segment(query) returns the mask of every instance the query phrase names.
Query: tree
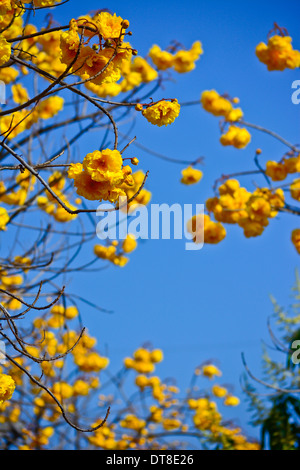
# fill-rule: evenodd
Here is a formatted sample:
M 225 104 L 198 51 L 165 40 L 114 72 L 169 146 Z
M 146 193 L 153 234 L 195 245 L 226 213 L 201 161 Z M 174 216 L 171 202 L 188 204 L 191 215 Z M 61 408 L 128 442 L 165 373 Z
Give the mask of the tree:
M 248 366 L 244 357 L 244 363 L 251 380 L 247 377 L 245 381 L 245 388 L 253 417 L 252 421 L 254 425 L 259 427 L 261 431 L 262 448 L 272 450 L 298 450 L 300 441 L 299 428 L 299 355 L 298 351 L 299 345 L 299 305 L 300 281 L 297 272 L 295 285 L 292 291 L 294 302 L 290 308 L 286 310 L 277 303 L 276 299 L 272 298 L 274 311 L 273 316 L 280 338 L 274 332 L 270 320 L 268 323 L 270 336 L 272 341 L 272 347 L 264 348 L 263 361 L 263 379 L 256 377 Z M 272 348 L 274 359 L 268 352 Z M 256 388 L 252 383 L 256 382 Z

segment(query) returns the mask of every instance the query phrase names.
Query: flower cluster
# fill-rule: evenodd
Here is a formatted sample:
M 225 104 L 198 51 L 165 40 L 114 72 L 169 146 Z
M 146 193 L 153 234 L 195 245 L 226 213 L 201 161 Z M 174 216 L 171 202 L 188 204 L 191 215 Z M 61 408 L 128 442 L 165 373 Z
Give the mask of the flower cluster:
M 0 373 L 0 405 L 5 401 L 10 399 L 12 396 L 15 389 L 15 382 L 11 376 L 6 374 Z
M 170 101 L 162 100 L 155 103 L 147 106 L 142 112 L 143 116 L 152 124 L 160 127 L 162 126 L 166 126 L 174 122 L 178 116 L 180 112 L 180 105 L 176 99 Z
M 247 129 L 246 128 L 242 128 L 234 125 L 230 125 L 227 131 L 228 132 L 223 133 L 220 138 L 220 141 L 223 146 L 232 146 L 238 149 L 242 149 L 246 147 L 249 143 L 251 140 L 251 135 Z
M 122 93 L 133 90 L 142 84 L 147 84 L 154 81 L 158 78 L 158 71 L 173 68 L 176 72 L 181 73 L 189 72 L 195 68 L 195 63 L 199 58 L 202 53 L 202 44 L 198 41 L 193 44 L 190 50 L 179 50 L 175 53 L 161 50 L 159 46 L 155 45 L 151 48 L 148 54 L 145 58 L 137 55 L 135 50 L 130 59 L 122 61 L 119 68 L 120 80 L 116 81 L 102 80 L 103 81 L 92 79 L 85 83 L 86 88 L 101 98 L 110 97 L 114 97 Z M 149 57 L 156 68 L 156 70 L 149 62 Z M 140 110 L 144 110 L 142 105 Z M 100 75 L 103 77 L 103 73 Z
M 199 214 L 194 216 L 187 222 L 187 231 L 192 235 L 194 243 L 216 244 L 220 243 L 226 236 L 226 231 L 224 227 L 220 222 L 216 222 L 212 220 L 209 215 L 205 214 Z
M 2 207 L 0 207 L 0 230 L 6 230 L 6 226 L 10 219 L 6 209 Z
M 286 179 L 289 174 L 300 173 L 300 154 L 294 155 L 296 156 L 285 157 L 279 162 L 271 160 L 266 163 L 266 168 L 265 172 L 267 176 L 268 176 L 274 181 L 282 181 Z
M 135 250 L 137 246 L 137 242 L 133 234 L 128 234 L 126 238 L 125 238 L 122 243 L 119 247 L 119 242 L 115 240 L 111 242 L 111 244 L 107 246 L 99 245 L 94 245 L 94 254 L 101 259 L 107 260 L 117 266 L 122 267 L 126 265 L 130 258 L 124 255 L 130 253 Z
M 239 102 L 238 98 L 229 99 L 226 95 L 222 96 L 215 90 L 207 90 L 202 92 L 201 99 L 201 103 L 203 108 L 215 116 L 223 116 L 226 121 L 233 122 L 240 120 L 243 116 L 243 111 L 239 108 L 234 108 L 233 105 Z
M 171 53 L 170 51 L 162 50 L 157 44 L 153 45 L 148 54 L 151 59 L 158 70 L 166 70 L 172 68 L 179 73 L 185 73 L 189 72 L 195 68 L 195 63 L 200 57 L 203 53 L 202 45 L 200 41 L 196 41 L 189 50 L 180 49 L 175 52 L 177 53 Z
M 278 210 L 284 206 L 284 194 L 281 188 L 273 191 L 267 188 L 258 188 L 252 193 L 248 192 L 245 188 L 241 187 L 238 181 L 234 179 L 229 179 L 219 187 L 219 195 L 209 199 L 206 202 L 206 207 L 208 211 L 213 213 L 216 220 L 223 223 L 230 224 L 237 224 L 243 228 L 245 237 L 255 237 L 261 235 L 265 228 L 269 224 L 269 220 L 277 216 Z
M 114 203 L 120 198 L 127 195 L 121 186 L 125 184 L 130 186 L 134 184 L 131 167 L 127 165 L 123 167 L 123 161 L 121 153 L 117 150 L 105 149 L 101 151 L 95 151 L 86 155 L 82 163 L 71 164 L 68 173 L 68 177 L 74 179 L 74 184 L 76 188 L 77 194 L 89 200 L 96 200 L 100 201 L 105 200 Z
M 14 273 L 8 274 L 5 270 L 1 270 L 0 282 L 0 286 L 3 291 L 6 291 L 6 293 L 1 294 L 1 302 L 3 303 L 4 307 L 10 310 L 17 310 L 21 308 L 21 303 L 18 299 L 8 294 L 11 294 L 17 296 L 18 289 L 22 286 L 24 282 L 24 278 L 22 274 L 12 274 Z M 17 265 L 15 270 L 18 270 Z
M 260 61 L 266 65 L 269 71 L 282 71 L 287 68 L 291 69 L 300 68 L 300 51 L 293 49 L 292 42 L 292 37 L 285 35 L 276 35 L 269 37 L 267 45 L 263 42 L 259 43 L 256 48 L 256 55 Z
M 240 108 L 236 108 L 232 105 L 239 102 L 238 98 L 229 99 L 226 95 L 222 96 L 216 90 L 207 90 L 202 93 L 200 101 L 204 109 L 214 115 L 214 116 L 223 117 L 226 124 L 240 121 L 243 116 L 243 112 Z M 231 123 L 225 133 L 223 127 L 223 132 L 220 138 L 220 143 L 224 146 L 232 146 L 238 149 L 245 148 L 251 140 L 251 136 L 247 129 Z
M 300 254 L 300 229 L 294 229 L 292 232 L 291 236 L 291 240 L 296 249 L 298 254 Z
M 74 220 L 78 215 L 70 213 L 63 207 L 62 208 L 61 202 L 67 206 L 71 211 L 75 211 L 77 207 L 71 204 L 67 198 L 64 193 L 64 189 L 66 182 L 64 175 L 60 172 L 56 171 L 49 177 L 48 182 L 49 186 L 53 192 L 54 195 L 47 191 L 45 196 L 38 196 L 37 201 L 38 207 L 53 217 L 56 221 L 64 223 Z
M 163 354 L 161 350 L 157 349 L 150 351 L 145 348 L 138 348 L 134 353 L 132 358 L 129 357 L 124 359 L 124 363 L 125 367 L 129 369 L 133 369 L 140 373 L 149 373 L 153 372 L 155 368 L 155 364 L 161 362 L 163 359 Z
M 127 205 L 126 206 L 122 203 L 120 207 L 122 211 L 127 211 L 130 215 L 130 212 L 134 211 L 138 205 L 146 205 L 150 202 L 152 195 L 150 191 L 146 188 L 142 187 L 145 179 L 145 173 L 141 170 L 139 170 L 132 174 L 133 184 L 129 184 L 125 182 L 121 187 L 125 193 L 127 201 Z
M 11 54 L 11 47 L 10 43 L 7 42 L 5 38 L 0 36 L 0 66 L 2 66 L 9 61 Z
M 0 132 L 5 135 L 8 140 L 11 140 L 23 132 L 29 129 L 41 119 L 45 120 L 50 119 L 57 115 L 63 108 L 64 102 L 63 98 L 57 96 L 50 97 L 38 103 L 35 107 L 30 110 L 23 110 L 17 111 L 12 115 L 9 114 L 1 117 L 0 124 Z M 28 94 L 26 89 L 17 85 L 13 85 L 12 88 L 13 98 L 16 103 L 26 102 Z
M 132 54 L 132 49 L 129 43 L 123 42 L 126 30 L 129 26 L 129 22 L 107 12 L 100 12 L 92 17 L 88 16 L 71 20 L 69 30 L 62 33 L 60 38 L 61 56 L 62 63 L 72 68 L 73 72 L 78 75 L 84 80 L 88 80 L 97 85 L 104 83 L 113 83 L 118 81 L 121 77 L 121 70 L 124 63 L 130 61 Z M 86 37 L 86 42 L 81 40 Z M 97 42 L 92 43 L 96 38 Z
M 186 167 L 188 168 L 183 169 L 181 173 L 182 173 L 181 183 L 187 185 L 191 185 L 197 183 L 202 179 L 203 175 L 202 171 L 201 171 L 191 166 Z

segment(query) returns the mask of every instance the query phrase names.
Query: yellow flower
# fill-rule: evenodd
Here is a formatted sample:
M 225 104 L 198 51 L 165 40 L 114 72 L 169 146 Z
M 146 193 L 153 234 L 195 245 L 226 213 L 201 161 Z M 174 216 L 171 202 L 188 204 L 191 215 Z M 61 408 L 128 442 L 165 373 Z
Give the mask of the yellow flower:
M 247 129 L 245 128 L 241 128 L 234 125 L 230 126 L 227 132 L 223 134 L 222 135 L 220 139 L 221 144 L 225 146 L 231 145 L 238 149 L 240 149 L 244 148 L 248 145 L 251 140 L 251 136 Z
M 300 229 L 296 229 L 292 231 L 291 239 L 298 253 L 300 254 Z
M 10 399 L 15 389 L 15 382 L 10 375 L 0 373 L 0 404 L 1 404 L 5 401 Z
M 76 318 L 78 315 L 78 311 L 77 307 L 73 306 L 70 306 L 66 308 L 65 313 L 64 313 L 66 318 L 70 320 L 71 319 Z
M 287 176 L 288 174 L 288 170 L 287 166 L 283 163 L 278 163 L 275 161 L 268 161 L 266 165 L 266 175 L 270 177 L 273 181 L 280 181 L 284 180 Z
M 60 56 L 61 61 L 63 64 L 70 65 L 75 58 L 77 53 L 78 48 L 80 44 L 80 39 L 78 33 L 78 28 L 77 24 L 75 20 L 70 20 L 70 27 L 68 31 L 61 33 L 60 42 L 61 55 Z
M 240 184 L 238 180 L 234 179 L 229 179 L 219 187 L 219 191 L 220 195 L 225 194 L 229 194 L 233 195 L 240 187 Z
M 6 13 L 11 10 L 12 10 L 13 6 L 12 5 L 12 1 L 10 0 L 1 0 L 0 5 L 0 13 L 1 15 Z
M 112 59 L 114 52 L 113 48 L 102 49 L 99 53 L 88 46 L 84 47 L 80 53 L 78 63 L 76 61 L 76 67 L 78 70 L 77 74 L 81 76 L 82 79 L 92 79 L 92 82 L 99 85 L 105 83 L 110 83 L 118 81 L 121 77 L 121 66 L 124 61 L 128 61 L 131 56 L 131 48 L 124 43 L 123 48 L 118 48 L 116 56 Z
M 105 423 L 105 425 L 98 428 L 92 435 L 88 437 L 89 442 L 94 445 L 98 447 L 103 449 L 110 450 L 117 449 L 117 447 L 121 441 L 116 442 L 115 438 L 115 434 Z M 99 426 L 100 421 L 94 424 Z
M 68 172 L 68 177 L 73 179 L 83 171 L 83 168 L 82 163 L 76 163 L 74 164 L 70 164 L 70 166 Z
M 107 12 L 101 12 L 95 16 L 94 20 L 98 28 L 101 35 L 105 40 L 110 39 L 114 39 L 119 38 L 122 30 L 123 24 L 122 26 L 123 20 L 121 17 L 117 17 L 115 13 L 112 15 Z
M 128 201 L 135 196 L 135 197 L 132 201 L 128 202 L 127 206 L 120 210 L 128 210 L 128 214 L 135 205 L 147 205 L 150 201 L 152 196 L 151 192 L 144 188 L 140 189 L 145 177 L 145 173 L 141 170 L 139 170 L 132 174 L 134 184 L 129 186 L 126 182 L 121 186 L 128 200 Z M 138 193 L 137 197 L 135 195 Z
M 300 67 L 300 51 L 294 50 L 292 46 L 292 38 L 289 36 L 283 36 L 275 35 L 270 37 L 267 44 L 262 42 L 257 45 L 256 50 L 256 54 L 258 58 L 262 63 L 266 64 L 269 71 L 282 71 L 288 68 L 292 69 Z
M 174 61 L 174 57 L 170 52 L 166 51 L 162 51 L 160 47 L 157 45 L 153 45 L 151 49 L 149 51 L 149 56 L 152 60 L 155 66 L 160 70 L 165 70 L 172 67 Z
M 74 360 L 75 364 L 79 367 L 79 369 L 85 372 L 98 372 L 104 369 L 108 366 L 109 362 L 109 359 L 105 357 L 101 357 L 97 352 L 92 352 L 81 354 L 81 352 L 77 353 L 76 354 L 76 349 L 75 347 Z
M 15 112 L 13 115 L 7 115 L 2 117 L 0 123 L 0 129 L 2 134 L 7 134 L 7 138 L 10 140 L 14 138 L 21 133 L 26 130 L 27 126 L 31 121 L 32 115 L 28 115 L 28 111 L 23 110 Z M 28 116 L 28 121 L 27 119 Z
M 146 426 L 146 422 L 144 420 L 140 419 L 134 415 L 129 414 L 127 415 L 126 415 L 124 419 L 120 421 L 120 426 L 126 428 L 134 430 L 140 430 L 140 429 L 145 427 Z
M 151 416 L 150 420 L 156 423 L 158 423 L 162 421 L 163 417 L 163 410 L 159 407 L 154 405 L 150 407 Z
M 227 406 L 237 406 L 241 403 L 240 402 L 239 398 L 231 395 L 228 395 L 225 399 L 224 401 L 224 405 Z
M 114 246 L 104 247 L 106 246 L 100 245 L 95 245 L 94 248 L 94 252 L 96 256 L 102 259 L 108 259 L 108 260 L 112 259 L 115 255 L 116 251 L 116 247 Z
M 182 176 L 181 183 L 188 185 L 194 184 L 198 182 L 202 179 L 203 174 L 201 171 L 190 166 L 182 170 Z
M 216 116 L 223 116 L 225 117 L 229 115 L 233 108 L 231 102 L 227 99 L 220 95 L 217 91 L 213 90 L 207 91 L 202 92 L 201 99 L 201 103 L 204 109 L 209 112 Z
M 269 202 L 263 197 L 257 197 L 256 195 L 252 195 L 254 196 L 251 196 L 247 204 L 248 213 L 251 220 L 259 221 L 263 221 L 270 216 L 271 210 L 271 206 Z
M 111 260 L 116 266 L 123 267 L 128 263 L 129 260 L 130 259 L 122 255 L 118 254 Z
M 162 100 L 154 104 L 147 107 L 142 113 L 145 118 L 151 123 L 160 127 L 164 125 L 166 126 L 174 122 L 174 121 L 178 116 L 180 112 L 180 106 L 177 100 L 169 101 Z
M 161 362 L 163 359 L 163 354 L 162 350 L 158 349 L 154 349 L 156 350 L 151 351 L 150 356 L 150 360 L 155 363 Z
M 137 243 L 135 238 L 134 235 L 130 234 L 129 233 L 124 241 L 123 240 L 122 248 L 125 253 L 129 253 L 135 250 L 137 246 Z
M 145 83 L 148 83 L 156 79 L 158 75 L 157 71 L 143 58 L 141 57 L 135 57 L 131 66 L 131 69 L 133 73 L 137 73 L 141 75 L 141 81 Z
M 203 242 L 209 244 L 216 244 L 222 241 L 226 236 L 226 231 L 224 227 L 220 222 L 216 222 L 212 221 L 208 215 L 203 216 L 201 214 L 193 216 L 188 222 L 187 227 L 188 232 L 194 235 L 193 241 L 196 243 L 201 243 Z
M 210 364 L 203 366 L 202 371 L 203 375 L 211 379 L 215 377 L 216 376 L 221 376 L 222 374 L 220 370 L 214 365 L 213 364 Z
M 152 373 L 155 367 L 153 363 L 162 361 L 162 354 L 161 350 L 153 350 L 152 352 L 144 348 L 138 348 L 134 353 L 132 358 L 125 358 L 124 363 L 125 367 L 131 369 L 131 368 L 142 374 Z M 157 379 L 152 378 L 153 382 L 150 378 L 148 384 L 152 386 L 158 385 Z
M 117 201 L 121 196 L 125 196 L 125 192 L 121 188 L 112 186 L 109 181 L 100 182 L 94 181 L 86 171 L 81 171 L 83 172 L 77 174 L 74 178 L 74 184 L 77 189 L 76 190 L 77 194 L 84 197 L 89 200 L 107 200 L 113 203 Z M 71 173 L 72 175 L 73 170 L 72 168 Z
M 58 3 L 62 0 L 33 0 L 34 6 L 38 8 L 45 7 L 50 7 L 54 5 L 56 4 L 54 3 Z
M 122 90 L 120 84 L 115 82 L 111 83 L 103 83 L 100 85 L 98 85 L 90 81 L 89 81 L 85 83 L 85 87 L 96 95 L 101 98 L 110 97 L 114 97 L 118 95 Z
M 0 36 L 0 66 L 4 65 L 5 64 L 9 61 L 11 54 L 11 44 L 7 42 L 5 38 L 1 35 Z
M 264 229 L 264 225 L 260 222 L 248 220 L 243 221 L 239 222 L 239 225 L 243 228 L 245 237 L 248 238 L 260 236 L 263 233 Z
M 83 167 L 85 171 L 89 174 L 93 181 L 102 182 L 108 182 L 112 185 L 116 185 L 121 183 L 124 178 L 124 174 L 122 171 L 122 167 L 123 161 L 122 156 L 118 150 L 105 149 L 101 151 L 95 151 L 91 153 L 87 154 L 83 161 Z
M 143 375 L 138 375 L 135 380 L 135 384 L 139 387 L 143 389 L 149 385 L 149 380 L 147 376 Z
M 0 80 L 6 84 L 7 84 L 11 83 L 15 81 L 19 73 L 17 70 L 12 67 L 7 67 L 0 69 Z
M 162 420 L 162 425 L 165 430 L 171 430 L 178 429 L 181 425 L 181 421 L 177 419 L 176 419 L 167 418 Z
M 242 112 L 241 108 L 234 108 L 236 109 L 232 109 L 226 116 L 226 120 L 230 122 L 235 122 L 241 119 L 242 119 L 243 115 L 243 110 Z
M 290 184 L 290 189 L 291 197 L 296 200 L 300 201 L 300 179 L 295 179 L 291 185 Z
M 80 379 L 77 379 L 73 385 L 73 392 L 74 396 L 78 396 L 79 395 L 84 396 L 88 395 L 89 391 L 89 384 L 84 381 Z
M 0 208 L 0 230 L 6 230 L 6 226 L 10 218 L 5 208 L 1 207 Z
M 222 398 L 227 395 L 227 389 L 218 385 L 214 385 L 212 388 L 212 394 L 219 398 Z
M 77 194 L 84 197 L 89 200 L 107 200 L 114 203 L 121 197 L 126 195 L 123 187 L 125 183 L 129 184 L 132 178 L 131 175 L 132 169 L 128 166 L 123 167 L 123 161 L 122 156 L 118 150 L 105 149 L 101 151 L 95 151 L 86 155 L 82 163 L 71 164 L 68 173 L 68 177 L 74 179 L 74 184 L 77 189 Z
M 37 106 L 34 112 L 35 113 L 37 114 L 39 118 L 43 119 L 47 119 L 51 118 L 57 114 L 63 107 L 64 101 L 64 99 L 58 96 L 54 96 L 46 99 L 37 105 Z
M 29 98 L 27 90 L 20 84 L 14 84 L 16 85 L 12 85 L 12 93 L 13 99 L 15 102 L 16 103 L 22 104 L 28 101 Z
M 173 64 L 174 70 L 180 73 L 185 73 L 190 71 L 195 68 L 195 61 L 199 59 L 200 55 L 203 54 L 202 45 L 200 41 L 196 41 L 192 46 L 190 50 L 179 50 L 175 55 L 173 60 Z
M 295 173 L 300 172 L 300 154 L 297 155 L 297 156 L 284 159 L 284 165 L 286 166 L 287 170 L 288 173 L 291 174 Z

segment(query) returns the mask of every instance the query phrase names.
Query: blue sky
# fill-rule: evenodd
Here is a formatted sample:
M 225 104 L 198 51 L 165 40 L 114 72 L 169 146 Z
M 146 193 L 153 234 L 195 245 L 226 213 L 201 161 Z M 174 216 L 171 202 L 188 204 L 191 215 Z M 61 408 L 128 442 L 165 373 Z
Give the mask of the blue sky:
M 163 348 L 165 361 L 156 368 L 161 377 L 175 377 L 181 389 L 185 388 L 195 367 L 205 360 L 212 360 L 224 371 L 221 382 L 233 384 L 234 392 L 242 398 L 239 382 L 243 369 L 240 353 L 245 353 L 249 365 L 254 372 L 259 373 L 261 361 L 261 340 L 269 341 L 266 321 L 273 309 L 268 295 L 273 294 L 279 303 L 288 306 L 291 302 L 290 292 L 299 262 L 298 256 L 290 241 L 291 230 L 300 226 L 295 216 L 281 215 L 270 223 L 263 236 L 247 240 L 239 227 L 228 227 L 226 239 L 218 246 L 206 245 L 201 251 L 191 252 L 184 250 L 184 240 L 148 240 L 139 242 L 138 248 L 130 257 L 130 262 L 123 269 L 112 267 L 101 272 L 73 276 L 69 288 L 105 308 L 113 310 L 113 314 L 105 314 L 83 305 L 83 320 L 90 333 L 98 338 L 99 348 L 110 355 L 112 369 L 116 370 L 124 357 L 145 342 L 151 342 L 155 348 Z M 227 92 L 232 96 L 238 96 L 247 121 L 261 125 L 279 133 L 292 143 L 299 143 L 300 106 L 291 103 L 291 83 L 300 78 L 298 71 L 270 72 L 255 57 L 255 47 L 260 41 L 264 41 L 274 22 L 287 28 L 293 39 L 294 47 L 300 49 L 299 22 L 299 1 L 289 1 L 191 1 L 187 3 L 177 1 L 123 2 L 116 0 L 110 4 L 101 4 L 94 0 L 83 1 L 71 0 L 55 10 L 54 15 L 64 25 L 69 19 L 99 8 L 109 8 L 129 21 L 133 35 L 130 43 L 144 56 L 155 42 L 165 49 L 174 38 L 189 48 L 196 39 L 202 41 L 204 53 L 193 72 L 183 75 L 173 74 L 174 82 L 167 83 L 166 89 L 155 94 L 155 98 L 176 97 L 181 102 L 199 99 L 202 90 L 215 88 L 219 93 Z M 200 204 L 213 194 L 212 187 L 215 180 L 223 173 L 255 169 L 253 158 L 256 148 L 263 148 L 262 162 L 271 159 L 278 160 L 287 149 L 270 137 L 252 130 L 252 143 L 244 150 L 222 147 L 219 142 L 218 119 L 208 114 L 198 106 L 184 108 L 173 125 L 166 128 L 153 127 L 143 119 L 138 120 L 130 135 L 143 145 L 172 158 L 192 160 L 202 155 L 206 157 L 202 169 L 204 176 L 200 183 L 189 188 L 180 183 L 182 165 L 165 162 L 132 146 L 129 155 L 138 157 L 143 170 L 150 170 L 147 187 L 153 194 L 152 203 L 177 203 Z M 98 147 L 101 136 L 91 133 L 80 148 L 83 156 Z M 246 404 L 229 411 L 246 428 L 249 416 L 246 412 Z M 253 190 L 253 181 L 262 184 L 262 179 L 255 177 L 240 179 L 243 185 Z

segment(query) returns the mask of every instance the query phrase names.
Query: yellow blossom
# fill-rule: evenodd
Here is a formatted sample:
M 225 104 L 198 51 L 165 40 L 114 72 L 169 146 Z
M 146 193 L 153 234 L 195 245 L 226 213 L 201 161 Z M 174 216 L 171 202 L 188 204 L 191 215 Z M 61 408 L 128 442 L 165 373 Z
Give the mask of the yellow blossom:
M 94 20 L 98 28 L 101 35 L 105 40 L 110 39 L 114 39 L 119 38 L 123 27 L 123 19 L 115 14 L 115 12 L 112 16 L 109 12 L 101 12 L 95 16 Z
M 198 182 L 202 179 L 203 174 L 201 171 L 190 166 L 182 170 L 182 176 L 181 183 L 188 185 L 194 184 Z
M 128 234 L 126 238 L 123 242 L 122 244 L 122 248 L 125 253 L 129 253 L 135 250 L 137 246 L 137 243 L 135 238 L 134 235 L 130 234 Z
M 242 128 L 232 125 L 231 125 L 227 131 L 221 135 L 220 141 L 222 145 L 226 146 L 231 145 L 238 149 L 240 149 L 244 148 L 248 145 L 251 140 L 251 136 L 247 129 L 246 128 Z
M 0 208 L 0 230 L 6 230 L 6 226 L 10 218 L 5 208 L 1 207 Z
M 20 104 L 27 102 L 29 98 L 27 90 L 20 84 L 14 84 L 16 85 L 12 85 L 12 94 L 14 102 Z
M 151 49 L 149 51 L 149 56 L 152 60 L 155 66 L 160 70 L 165 70 L 172 67 L 174 61 L 174 57 L 170 52 L 166 51 L 162 51 L 160 47 L 157 45 L 153 45 Z
M 53 96 L 46 99 L 37 105 L 37 106 L 34 112 L 38 115 L 39 118 L 43 119 L 47 119 L 51 118 L 57 114 L 63 107 L 64 99 L 61 97 L 57 96 Z
M 147 107 L 142 113 L 145 118 L 151 123 L 160 127 L 164 125 L 166 126 L 174 122 L 174 120 L 178 117 L 180 110 L 180 106 L 177 100 L 169 101 L 162 100 L 154 104 Z
M 210 364 L 203 366 L 202 371 L 203 375 L 211 379 L 215 377 L 216 376 L 221 376 L 222 374 L 220 370 L 214 365 L 213 364 Z
M 232 112 L 233 108 L 231 102 L 227 99 L 219 94 L 216 90 L 207 90 L 202 93 L 201 98 L 201 103 L 204 109 L 209 112 L 216 116 L 222 116 L 226 117 Z
M 175 71 L 179 73 L 184 73 L 189 72 L 195 68 L 195 63 L 203 52 L 202 45 L 200 41 L 196 41 L 192 46 L 190 50 L 179 50 L 175 55 L 173 61 L 173 66 Z
M 10 399 L 15 389 L 15 382 L 11 376 L 9 375 L 0 373 L 0 404 L 1 404 L 5 401 Z
M 292 242 L 296 249 L 299 254 L 300 254 L 300 229 L 294 229 L 292 232 L 291 238 Z
M 256 50 L 256 54 L 258 58 L 262 63 L 266 64 L 269 71 L 282 71 L 287 68 L 294 69 L 300 67 L 300 51 L 293 49 L 292 44 L 292 38 L 289 36 L 284 36 L 274 35 L 268 39 L 268 43 L 266 44 L 262 42 L 257 45 Z
M 212 388 L 212 391 L 213 395 L 219 398 L 221 398 L 227 395 L 227 389 L 218 385 L 214 385 Z
M 267 175 L 274 181 L 280 181 L 284 180 L 287 176 L 288 172 L 287 166 L 283 163 L 278 163 L 275 161 L 268 161 L 266 165 L 266 175 Z
M 5 64 L 9 61 L 11 54 L 11 44 L 7 42 L 5 38 L 1 35 L 0 36 L 0 66 L 4 65 Z
M 240 402 L 239 398 L 232 395 L 228 395 L 225 399 L 224 401 L 224 405 L 227 406 L 237 406 L 241 403 Z

